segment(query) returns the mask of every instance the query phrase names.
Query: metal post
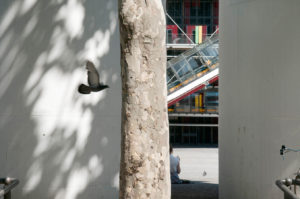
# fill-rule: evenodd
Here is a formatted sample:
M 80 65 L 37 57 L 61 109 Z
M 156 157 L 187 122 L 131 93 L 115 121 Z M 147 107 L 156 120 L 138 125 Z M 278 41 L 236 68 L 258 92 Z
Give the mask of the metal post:
M 19 180 L 14 178 L 10 178 L 6 177 L 8 178 L 0 178 L 0 184 L 3 184 L 4 185 L 3 189 L 0 190 L 0 197 L 4 197 L 4 199 L 11 199 L 11 190 L 19 184 Z
M 300 198 L 295 195 L 287 186 L 287 185 L 291 186 L 289 185 L 295 184 L 294 180 L 290 179 L 285 179 L 287 180 L 278 180 L 277 179 L 276 184 L 284 193 L 284 199 L 300 199 Z

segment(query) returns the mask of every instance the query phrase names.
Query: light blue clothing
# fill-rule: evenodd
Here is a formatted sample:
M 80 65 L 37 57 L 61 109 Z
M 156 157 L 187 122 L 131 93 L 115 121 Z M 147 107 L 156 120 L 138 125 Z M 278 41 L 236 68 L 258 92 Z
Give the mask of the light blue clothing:
M 177 168 L 179 164 L 179 158 L 173 156 L 173 154 L 170 154 L 170 169 L 171 183 L 174 184 L 181 184 L 182 182 L 179 177 L 178 174 Z
M 182 183 L 182 179 L 181 181 L 177 173 L 171 173 L 171 183 L 174 184 L 181 184 Z

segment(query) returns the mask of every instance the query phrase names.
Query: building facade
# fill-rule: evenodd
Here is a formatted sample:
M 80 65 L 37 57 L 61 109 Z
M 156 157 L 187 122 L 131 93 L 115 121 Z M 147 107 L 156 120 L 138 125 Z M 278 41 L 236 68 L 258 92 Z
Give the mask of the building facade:
M 168 107 L 169 112 L 170 130 L 170 143 L 177 145 L 218 145 L 218 80 L 212 84 L 207 84 L 205 88 L 197 91 L 187 96 L 183 99 Z M 171 60 L 181 55 L 182 53 L 187 51 L 200 44 L 213 34 L 217 32 L 218 34 L 219 8 L 219 0 L 168 0 L 166 5 L 167 11 L 167 52 L 168 60 Z M 199 61 L 198 65 L 202 64 Z M 207 70 L 206 68 L 202 70 Z

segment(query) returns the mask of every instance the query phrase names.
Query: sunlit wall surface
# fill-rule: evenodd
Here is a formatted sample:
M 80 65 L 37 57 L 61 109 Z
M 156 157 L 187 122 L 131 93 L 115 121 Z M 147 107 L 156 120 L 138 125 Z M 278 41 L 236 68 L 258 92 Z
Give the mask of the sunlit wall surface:
M 21 182 L 13 192 L 13 198 L 31 199 L 36 198 L 66 199 L 118 198 L 118 184 L 120 132 L 121 88 L 119 57 L 119 38 L 117 26 L 117 1 L 81 0 L 51 0 L 47 1 L 29 0 L 0 0 L 0 177 L 9 176 L 19 178 Z M 77 88 L 80 83 L 87 83 L 86 71 L 84 66 L 87 59 L 93 61 L 100 73 L 101 81 L 109 85 L 109 89 L 89 95 L 81 95 L 77 92 Z
M 220 66 L 220 83 L 219 110 L 220 114 L 219 145 L 220 169 L 219 174 L 219 199 L 284 199 L 282 191 L 275 184 L 275 180 L 294 176 L 300 166 L 300 153 L 287 153 L 284 159 L 280 156 L 280 149 L 283 144 L 289 147 L 300 148 L 300 83 L 299 79 L 300 69 L 299 63 L 300 29 L 299 23 L 300 13 L 300 1 L 296 0 L 283 1 L 279 0 L 262 0 L 258 1 L 250 0 L 229 0 L 220 2 Z

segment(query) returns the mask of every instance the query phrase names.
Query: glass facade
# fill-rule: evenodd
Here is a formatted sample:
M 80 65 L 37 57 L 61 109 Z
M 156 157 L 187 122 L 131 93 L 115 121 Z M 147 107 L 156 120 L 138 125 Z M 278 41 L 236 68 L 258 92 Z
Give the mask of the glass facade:
M 198 78 L 200 78 L 219 66 L 219 56 L 218 50 L 219 46 L 219 42 L 218 38 L 214 37 L 207 40 L 202 44 L 197 46 L 190 50 L 186 51 L 173 59 L 168 61 L 167 65 L 167 80 L 168 92 L 169 94 L 188 84 Z
M 219 4 L 218 0 L 167 0 L 167 9 L 168 13 L 180 27 L 184 29 L 188 25 L 204 25 L 208 26 L 208 32 L 209 34 L 213 33 L 218 25 L 219 9 Z M 168 18 L 167 25 L 174 25 L 172 21 Z
M 218 27 L 218 19 L 219 15 L 218 11 L 219 7 L 219 3 L 218 0 L 167 0 L 167 12 L 180 28 L 185 31 L 190 39 L 195 43 L 200 43 L 205 39 L 207 35 L 211 35 Z M 191 43 L 182 32 L 178 28 L 173 22 L 170 18 L 167 18 L 167 42 L 170 43 Z
M 218 89 L 213 87 L 210 89 L 206 89 L 198 91 L 188 96 L 176 103 L 168 107 L 168 112 L 171 113 L 192 113 L 213 114 L 218 114 L 218 104 L 219 106 L 218 97 Z
M 217 128 L 218 119 L 217 117 L 213 118 L 193 117 L 170 117 L 170 142 L 174 145 L 217 145 L 218 143 L 218 126 Z
M 188 51 L 178 48 L 172 44 L 200 44 L 218 29 L 219 13 L 219 0 L 167 0 L 167 12 L 176 23 L 175 25 L 172 20 L 167 17 L 167 43 L 174 46 L 167 50 L 168 58 L 172 60 L 168 63 L 167 75 L 168 89 L 170 94 L 180 87 L 194 80 L 192 77 L 199 77 L 215 67 L 219 67 L 218 56 L 218 40 L 214 43 L 198 52 L 192 52 L 188 55 Z M 211 85 L 209 85 L 204 89 L 197 91 L 168 107 L 170 128 L 170 143 L 177 145 L 218 145 L 218 117 L 208 116 L 198 116 L 201 115 L 218 115 L 218 81 Z M 196 114 L 193 116 L 184 116 L 184 114 Z M 180 28 L 184 31 L 186 35 L 181 32 Z M 185 55 L 185 59 L 181 58 Z
M 182 27 L 183 25 L 183 16 L 182 18 L 183 12 L 183 0 L 168 0 L 167 3 L 167 11 L 168 13 L 178 25 Z M 167 21 L 167 25 L 173 25 L 173 23 L 169 18 Z

